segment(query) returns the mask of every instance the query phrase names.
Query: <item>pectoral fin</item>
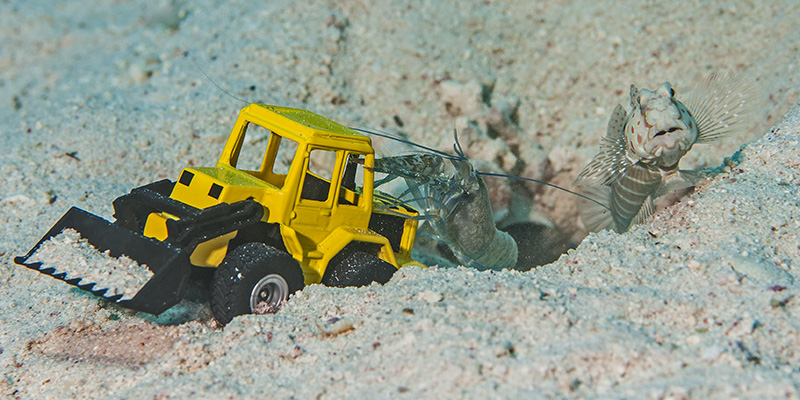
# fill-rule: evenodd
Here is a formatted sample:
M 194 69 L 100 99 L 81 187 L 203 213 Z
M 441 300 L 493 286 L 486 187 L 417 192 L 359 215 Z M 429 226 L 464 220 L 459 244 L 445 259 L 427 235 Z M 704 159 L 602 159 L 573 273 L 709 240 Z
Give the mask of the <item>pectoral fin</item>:
M 652 196 L 654 199 L 672 192 L 678 190 L 686 189 L 695 186 L 705 179 L 712 177 L 715 173 L 715 169 L 706 169 L 697 171 L 687 170 L 680 170 L 664 176 L 663 183 L 656 192 Z
M 759 109 L 761 100 L 758 95 L 758 91 L 753 82 L 728 74 L 713 74 L 695 88 L 691 96 L 684 103 L 697 123 L 698 133 L 697 143 L 707 143 L 735 131 L 746 129 L 747 125 L 742 123 L 752 118 L 753 111 Z

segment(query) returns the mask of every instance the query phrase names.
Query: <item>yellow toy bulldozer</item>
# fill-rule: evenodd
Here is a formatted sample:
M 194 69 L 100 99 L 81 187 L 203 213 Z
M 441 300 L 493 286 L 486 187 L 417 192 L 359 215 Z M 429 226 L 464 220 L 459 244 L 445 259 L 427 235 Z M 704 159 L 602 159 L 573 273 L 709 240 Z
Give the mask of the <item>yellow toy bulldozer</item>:
M 71 208 L 25 256 L 17 257 L 14 262 L 62 280 L 127 308 L 158 315 L 180 301 L 192 271 L 199 268 L 215 268 L 211 285 L 211 308 L 216 319 L 224 325 L 237 315 L 276 308 L 291 294 L 309 284 L 318 283 L 333 286 L 360 286 L 373 282 L 386 283 L 398 267 L 413 263 L 411 252 L 417 229 L 417 211 L 374 189 L 374 153 L 370 138 L 310 111 L 257 104 L 252 104 L 242 109 L 216 166 L 184 169 L 176 182 L 164 180 L 137 188 L 115 200 L 113 223 L 75 207 Z M 96 249 L 113 257 L 126 256 L 149 267 L 153 277 L 131 298 L 124 298 L 119 292 L 70 274 L 68 265 L 52 266 L 29 260 L 42 244 L 68 228 L 74 229 Z

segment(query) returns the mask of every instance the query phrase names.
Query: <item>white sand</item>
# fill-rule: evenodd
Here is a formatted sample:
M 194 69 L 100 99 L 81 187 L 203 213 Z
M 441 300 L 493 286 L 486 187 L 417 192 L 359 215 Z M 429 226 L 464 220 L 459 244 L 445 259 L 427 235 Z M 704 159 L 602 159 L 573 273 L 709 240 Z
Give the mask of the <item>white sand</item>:
M 800 74 L 796 28 L 800 7 L 794 0 L 758 4 L 740 0 L 724 4 L 578 1 L 569 3 L 493 2 L 256 2 L 5 2 L 0 4 L 0 162 L 1 276 L 0 293 L 0 392 L 12 398 L 254 398 L 263 396 L 309 398 L 503 398 L 782 398 L 799 396 L 800 333 L 797 283 L 800 279 L 798 112 L 764 136 L 798 100 Z M 177 175 L 185 165 L 213 165 L 241 104 L 217 89 L 182 52 L 184 45 L 219 85 L 240 98 L 313 110 L 343 123 L 403 133 L 432 147 L 450 148 L 452 127 L 463 127 L 462 143 L 471 157 L 485 159 L 500 168 L 567 186 L 596 151 L 612 109 L 626 103 L 629 84 L 653 88 L 668 79 L 680 94 L 715 70 L 751 75 L 764 93 L 764 105 L 748 133 L 694 149 L 682 167 L 717 166 L 744 144 L 740 164 L 627 234 L 595 233 L 558 262 L 526 273 L 437 268 L 402 270 L 387 286 L 356 289 L 309 287 L 277 314 L 241 317 L 222 330 L 213 330 L 200 306 L 185 303 L 158 319 L 121 310 L 56 280 L 13 264 L 13 256 L 25 253 L 72 204 L 109 218 L 113 199 L 136 186 Z M 537 188 L 532 201 L 496 195 L 501 215 L 550 219 L 577 242 L 584 237 L 571 195 Z M 114 349 L 141 341 L 143 336 L 175 342 L 158 358 Z M 90 343 L 98 336 L 116 345 L 108 350 L 87 349 L 85 358 L 56 347 Z M 176 328 L 124 328 L 138 324 L 178 323 L 195 319 Z M 503 115 L 516 109 L 516 125 Z

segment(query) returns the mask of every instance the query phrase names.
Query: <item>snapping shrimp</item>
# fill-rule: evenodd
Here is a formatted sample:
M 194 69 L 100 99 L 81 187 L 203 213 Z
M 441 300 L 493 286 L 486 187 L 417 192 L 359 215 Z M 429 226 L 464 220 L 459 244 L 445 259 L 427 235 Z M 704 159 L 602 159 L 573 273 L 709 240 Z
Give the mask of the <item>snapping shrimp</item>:
M 482 178 L 466 157 L 456 140 L 456 157 L 442 153 L 430 154 L 423 153 L 379 158 L 375 160 L 375 171 L 386 174 L 386 178 L 376 183 L 376 187 L 398 178 L 403 178 L 408 186 L 408 190 L 399 197 L 412 196 L 407 202 L 414 203 L 422 212 L 423 217 L 430 225 L 436 237 L 448 245 L 460 263 L 479 269 L 494 269 L 513 268 L 517 263 L 518 252 L 516 243 L 511 236 L 495 227 L 492 209 L 487 188 Z

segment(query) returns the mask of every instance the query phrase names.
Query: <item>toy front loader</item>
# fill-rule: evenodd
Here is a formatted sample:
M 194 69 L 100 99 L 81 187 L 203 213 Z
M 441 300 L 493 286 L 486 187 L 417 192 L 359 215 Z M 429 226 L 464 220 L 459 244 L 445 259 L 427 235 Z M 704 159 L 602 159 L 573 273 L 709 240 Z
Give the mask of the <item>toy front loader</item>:
M 416 211 L 374 190 L 374 152 L 369 138 L 316 114 L 302 110 L 253 104 L 241 110 L 216 167 L 185 168 L 176 182 L 164 180 L 135 189 L 114 201 L 114 223 L 76 208 L 70 209 L 26 255 L 14 259 L 17 263 L 49 275 L 131 309 L 158 314 L 179 302 L 192 271 L 198 268 L 215 268 L 211 289 L 211 307 L 216 319 L 224 324 L 236 315 L 273 309 L 306 284 L 321 283 L 334 286 L 357 286 L 374 282 L 385 283 L 401 265 L 417 263 L 410 256 L 417 228 Z M 149 268 L 153 275 L 131 298 L 123 297 L 119 292 L 71 273 L 69 265 L 44 265 L 32 258 L 45 242 L 72 228 L 98 250 L 114 258 L 124 255 Z

